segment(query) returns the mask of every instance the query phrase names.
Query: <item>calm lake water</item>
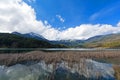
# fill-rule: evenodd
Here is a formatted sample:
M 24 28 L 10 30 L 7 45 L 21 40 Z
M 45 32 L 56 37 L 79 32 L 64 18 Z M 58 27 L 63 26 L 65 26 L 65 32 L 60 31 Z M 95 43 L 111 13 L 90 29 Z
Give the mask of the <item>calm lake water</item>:
M 120 49 L 107 49 L 101 48 L 103 49 L 98 48 L 100 49 L 96 48 L 0 48 L 0 53 L 14 53 L 18 52 L 16 53 L 23 52 L 36 51 L 120 51 Z

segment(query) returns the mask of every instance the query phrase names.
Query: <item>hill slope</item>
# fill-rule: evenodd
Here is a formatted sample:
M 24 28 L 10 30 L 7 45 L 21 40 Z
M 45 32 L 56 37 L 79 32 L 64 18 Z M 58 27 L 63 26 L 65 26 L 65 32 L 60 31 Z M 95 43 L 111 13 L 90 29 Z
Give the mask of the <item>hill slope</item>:
M 83 46 L 84 42 L 83 40 L 60 40 L 58 41 L 49 41 L 53 44 L 59 44 L 67 46 L 71 48 L 74 47 L 72 48 L 79 47 L 85 47 Z
M 78 48 L 120 48 L 120 32 L 119 34 L 115 34 L 101 35 L 92 37 L 86 40 L 65 40 L 55 41 L 51 41 L 51 43 L 57 44 L 61 44 L 65 45 L 69 47 Z
M 66 47 L 66 46 L 70 48 L 77 48 L 75 47 L 79 48 L 77 47 L 82 48 L 120 48 L 120 34 L 116 34 L 102 35 L 97 36 L 89 38 L 90 39 L 84 40 L 66 40 L 54 41 L 50 41 L 46 39 L 45 38 L 40 36 L 33 33 L 22 34 L 18 33 L 11 33 L 13 34 L 5 33 L 0 33 L 0 47 L 3 48 L 59 48 Z
M 45 48 L 58 47 L 62 47 L 59 45 L 54 45 L 50 43 L 47 41 L 43 40 L 39 40 L 32 38 L 28 38 L 20 36 L 14 34 L 4 33 L 0 33 L 0 47 L 3 48 Z
M 42 36 L 38 34 L 32 32 L 28 33 L 22 34 L 18 32 L 14 32 L 10 33 L 13 34 L 24 37 L 28 38 L 32 38 L 40 40 L 44 40 L 49 41 L 46 39 Z
M 87 47 L 98 47 L 111 48 L 120 48 L 120 34 L 108 34 L 110 35 L 105 35 L 97 36 L 90 38 L 87 40 L 85 42 L 84 46 Z

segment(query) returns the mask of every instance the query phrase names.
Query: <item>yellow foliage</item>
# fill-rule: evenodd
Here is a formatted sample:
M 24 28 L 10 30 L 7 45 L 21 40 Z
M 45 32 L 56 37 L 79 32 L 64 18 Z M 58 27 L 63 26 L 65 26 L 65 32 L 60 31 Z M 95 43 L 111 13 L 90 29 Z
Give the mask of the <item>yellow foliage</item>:
M 116 66 L 118 65 L 114 66 L 113 67 L 115 71 L 115 74 L 116 80 L 120 80 L 120 66 Z

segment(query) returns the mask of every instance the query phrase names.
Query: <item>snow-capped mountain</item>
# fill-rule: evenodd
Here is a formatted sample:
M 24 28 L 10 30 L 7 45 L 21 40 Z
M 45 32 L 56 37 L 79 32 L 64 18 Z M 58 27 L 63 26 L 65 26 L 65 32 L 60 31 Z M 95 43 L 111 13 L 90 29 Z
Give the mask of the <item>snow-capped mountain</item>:
M 12 34 L 15 34 L 23 37 L 32 38 L 40 40 L 48 40 L 43 37 L 43 36 L 36 33 L 31 32 L 29 33 L 22 34 L 18 32 L 12 32 Z

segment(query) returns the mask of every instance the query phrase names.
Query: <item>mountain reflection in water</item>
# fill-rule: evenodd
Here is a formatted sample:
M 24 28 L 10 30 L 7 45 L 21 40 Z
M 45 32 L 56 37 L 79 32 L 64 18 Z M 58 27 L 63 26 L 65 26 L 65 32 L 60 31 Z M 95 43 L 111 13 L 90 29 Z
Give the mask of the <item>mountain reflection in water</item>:
M 111 64 L 101 63 L 94 61 L 90 59 L 80 59 L 82 60 L 78 63 L 72 63 L 72 65 L 71 66 L 68 62 L 62 61 L 55 64 L 54 63 L 48 64 L 47 65 L 44 61 L 36 62 L 38 63 L 34 62 L 27 62 L 23 64 L 18 64 L 8 67 L 4 66 L 0 66 L 0 80 L 115 80 L 114 75 L 114 71 Z

